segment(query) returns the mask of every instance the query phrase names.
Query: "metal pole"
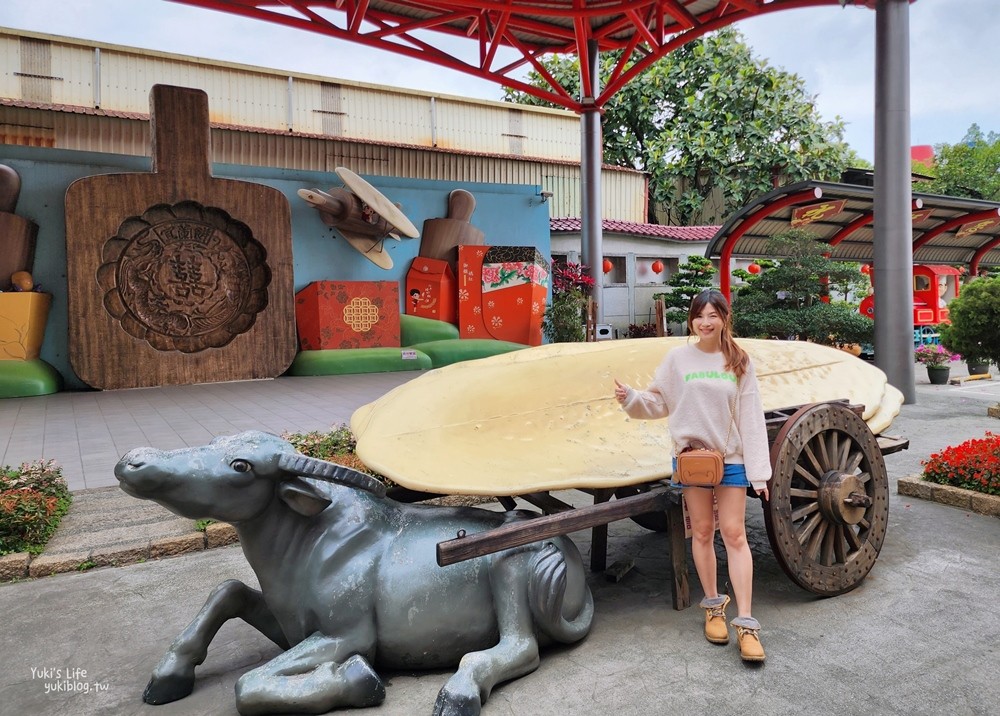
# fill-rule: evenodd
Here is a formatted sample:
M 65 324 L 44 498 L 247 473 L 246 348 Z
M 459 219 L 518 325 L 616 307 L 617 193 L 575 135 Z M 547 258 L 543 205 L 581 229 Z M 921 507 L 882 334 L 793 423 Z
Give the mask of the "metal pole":
M 601 191 L 601 170 L 603 153 L 600 109 L 593 101 L 599 93 L 599 55 L 597 42 L 592 40 L 588 42 L 588 57 L 580 59 L 589 63 L 594 97 L 581 97 L 584 108 L 581 113 L 581 139 L 582 143 L 581 162 L 582 204 L 581 230 L 582 244 L 582 262 L 589 267 L 589 274 L 594 280 L 594 287 L 591 294 L 597 305 L 596 321 L 602 324 L 605 310 L 602 298 L 603 270 Z
M 875 363 L 887 375 L 889 383 L 901 391 L 907 404 L 915 402 L 913 342 L 912 249 L 909 67 L 909 0 L 878 0 L 876 8 L 874 225 Z

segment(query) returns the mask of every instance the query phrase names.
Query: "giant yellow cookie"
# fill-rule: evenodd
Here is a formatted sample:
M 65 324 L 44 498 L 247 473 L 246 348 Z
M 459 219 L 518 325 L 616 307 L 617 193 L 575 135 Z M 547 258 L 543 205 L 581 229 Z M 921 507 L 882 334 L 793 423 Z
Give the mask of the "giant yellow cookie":
M 518 495 L 537 491 L 576 488 L 615 487 L 652 481 L 670 476 L 671 443 L 667 421 L 629 420 L 613 397 L 614 378 L 644 389 L 666 352 L 687 342 L 687 338 L 642 339 L 546 345 L 474 361 L 459 363 L 425 373 L 354 412 L 351 421 L 359 457 L 371 468 L 408 488 L 444 494 Z M 887 383 L 884 372 L 845 352 L 811 343 L 740 339 L 740 343 L 753 358 L 765 410 L 842 398 L 865 406 L 864 418 L 875 434 L 886 430 L 902 405 L 903 395 Z

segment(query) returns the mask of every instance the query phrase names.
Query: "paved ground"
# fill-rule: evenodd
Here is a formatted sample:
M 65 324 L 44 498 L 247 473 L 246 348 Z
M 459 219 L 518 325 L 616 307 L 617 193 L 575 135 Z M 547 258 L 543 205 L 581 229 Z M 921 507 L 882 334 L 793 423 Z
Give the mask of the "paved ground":
M 333 425 L 347 422 L 355 409 L 416 376 L 418 371 L 319 377 L 283 377 L 279 379 L 110 391 L 66 392 L 41 397 L 0 400 L 0 465 L 13 465 L 42 458 L 59 461 L 72 491 L 118 485 L 111 470 L 122 454 L 135 447 L 146 446 L 168 449 L 203 444 L 215 436 L 255 429 L 278 433 L 329 429 Z
M 619 585 L 591 575 L 597 606 L 594 629 L 581 645 L 545 651 L 539 671 L 496 689 L 483 714 L 768 714 L 1000 714 L 998 626 L 994 605 L 1000 586 L 1000 520 L 896 495 L 895 480 L 920 470 L 920 461 L 934 451 L 1000 426 L 984 414 L 1000 397 L 1000 381 L 930 387 L 923 378 L 917 386 L 918 403 L 904 407 L 891 430 L 911 438 L 911 450 L 887 457 L 891 486 L 889 525 L 885 545 L 872 573 L 856 591 L 823 600 L 799 589 L 781 572 L 768 545 L 757 504 L 752 502 L 751 539 L 756 557 L 755 615 L 762 621 L 769 661 L 759 669 L 742 666 L 734 646 L 718 647 L 704 642 L 698 610 L 670 610 L 669 571 L 664 538 L 625 521 L 612 525 L 610 561 L 635 557 L 637 566 Z M 142 704 L 141 693 L 152 667 L 218 582 L 231 576 L 255 582 L 238 548 L 226 547 L 181 557 L 0 585 L 4 663 L 0 676 L 0 712 L 7 714 L 235 714 L 232 688 L 239 675 L 277 654 L 277 648 L 242 622 L 224 625 L 210 649 L 192 696 L 161 708 Z M 375 713 L 393 715 L 428 713 L 447 672 L 387 675 L 387 701 Z M 572 535 L 586 555 L 589 549 L 588 532 Z M 338 422 L 327 417 L 317 428 Z M 357 405 L 374 396 L 358 396 Z

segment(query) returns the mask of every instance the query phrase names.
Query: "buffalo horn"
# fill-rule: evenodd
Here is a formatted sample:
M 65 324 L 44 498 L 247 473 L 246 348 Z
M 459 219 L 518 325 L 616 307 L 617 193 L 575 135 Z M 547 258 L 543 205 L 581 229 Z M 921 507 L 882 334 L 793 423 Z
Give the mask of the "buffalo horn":
M 302 476 L 319 479 L 365 490 L 381 498 L 387 493 L 385 484 L 373 477 L 347 467 L 323 460 L 302 455 L 298 453 L 283 453 L 279 459 L 279 467 L 284 470 Z

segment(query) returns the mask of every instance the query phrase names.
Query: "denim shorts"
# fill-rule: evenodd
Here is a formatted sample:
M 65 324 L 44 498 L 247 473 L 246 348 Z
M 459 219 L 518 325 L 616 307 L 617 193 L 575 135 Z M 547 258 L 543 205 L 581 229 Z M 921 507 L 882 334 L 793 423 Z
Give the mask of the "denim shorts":
M 724 468 L 723 479 L 717 486 L 749 488 L 750 484 L 743 464 L 724 464 Z M 683 488 L 703 487 L 711 490 L 711 486 L 693 485 L 684 485 L 676 481 L 676 469 L 677 465 L 675 456 L 673 460 L 674 477 L 672 477 L 672 484 L 677 485 Z

